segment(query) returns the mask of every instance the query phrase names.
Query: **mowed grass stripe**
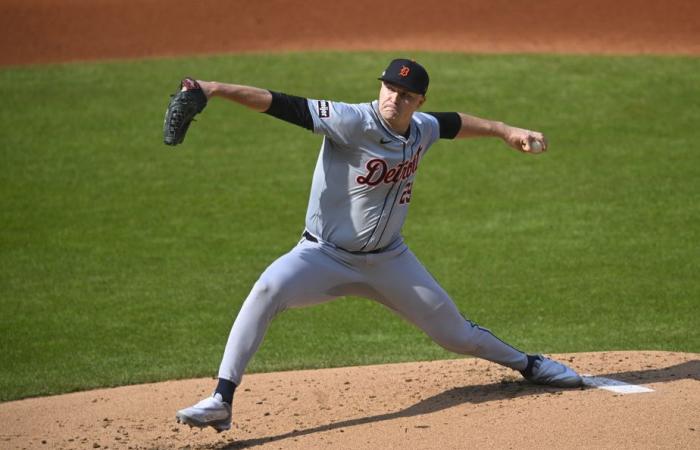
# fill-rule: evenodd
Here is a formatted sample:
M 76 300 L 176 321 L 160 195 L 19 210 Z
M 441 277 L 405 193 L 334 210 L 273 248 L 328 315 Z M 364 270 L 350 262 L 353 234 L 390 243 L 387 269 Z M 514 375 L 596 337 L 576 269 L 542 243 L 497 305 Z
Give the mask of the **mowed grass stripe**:
M 379 72 L 393 55 L 384 53 L 292 53 L 15 68 L 0 71 L 0 91 L 8 106 L 0 111 L 1 163 L 0 179 L 0 401 L 105 386 L 215 374 L 233 318 L 261 270 L 294 245 L 302 231 L 308 192 L 321 138 L 302 129 L 222 101 L 213 101 L 191 129 L 184 145 L 174 149 L 162 145 L 161 125 L 168 97 L 183 75 L 257 85 L 303 96 L 358 102 L 376 98 Z M 699 283 L 700 157 L 697 148 L 700 113 L 700 61 L 694 57 L 484 56 L 420 53 L 413 55 L 432 72 L 427 110 L 459 110 L 547 132 L 552 150 L 539 158 L 518 154 L 495 140 L 440 141 L 421 164 L 404 235 L 410 245 L 466 315 L 522 349 L 549 352 L 635 349 L 700 350 L 698 330 Z M 381 307 L 363 299 L 348 299 L 313 308 L 285 312 L 272 326 L 249 370 L 262 371 L 456 357 Z

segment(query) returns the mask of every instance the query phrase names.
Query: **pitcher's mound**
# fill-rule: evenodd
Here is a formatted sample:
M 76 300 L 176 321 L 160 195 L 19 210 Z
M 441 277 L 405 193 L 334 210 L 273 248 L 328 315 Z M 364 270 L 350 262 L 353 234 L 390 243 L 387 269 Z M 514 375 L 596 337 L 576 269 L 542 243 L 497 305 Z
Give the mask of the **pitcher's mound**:
M 567 390 L 533 385 L 523 381 L 517 373 L 482 360 L 467 359 L 316 370 L 295 371 L 248 375 L 235 395 L 233 428 L 218 435 L 213 429 L 195 430 L 175 422 L 175 412 L 210 394 L 215 384 L 213 379 L 186 380 L 99 390 L 0 404 L 0 448 L 245 448 L 249 447 L 314 449 L 318 448 L 377 449 L 538 448 L 700 448 L 700 359 L 698 354 L 655 352 L 611 352 L 553 355 L 587 376 L 588 387 Z

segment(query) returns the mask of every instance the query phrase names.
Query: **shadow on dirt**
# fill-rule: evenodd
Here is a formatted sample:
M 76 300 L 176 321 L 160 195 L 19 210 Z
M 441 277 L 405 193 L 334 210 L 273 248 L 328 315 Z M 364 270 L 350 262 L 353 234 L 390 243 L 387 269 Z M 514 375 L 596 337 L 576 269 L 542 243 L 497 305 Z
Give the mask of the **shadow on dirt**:
M 242 449 L 264 444 L 307 435 L 400 418 L 413 417 L 436 412 L 466 403 L 476 404 L 531 395 L 551 394 L 563 391 L 558 388 L 534 385 L 524 381 L 505 382 L 453 388 L 428 398 L 424 399 L 409 407 L 401 410 L 377 415 L 340 421 L 301 430 L 294 430 L 282 434 L 260 438 L 230 442 L 215 448 L 232 450 Z M 700 380 L 700 359 L 669 367 L 644 370 L 602 374 L 595 374 L 596 377 L 612 378 L 634 384 L 642 382 L 647 383 L 660 383 L 685 379 Z M 592 388 L 582 387 L 577 389 L 584 391 Z

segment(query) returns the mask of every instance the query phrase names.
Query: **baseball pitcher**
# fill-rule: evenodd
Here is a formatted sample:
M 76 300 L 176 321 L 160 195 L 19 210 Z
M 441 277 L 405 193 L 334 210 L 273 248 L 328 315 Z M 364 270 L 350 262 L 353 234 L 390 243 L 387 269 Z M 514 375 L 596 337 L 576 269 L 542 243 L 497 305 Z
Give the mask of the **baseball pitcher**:
M 401 230 L 410 205 L 417 174 L 432 144 L 439 139 L 497 137 L 517 151 L 532 154 L 547 151 L 547 139 L 540 133 L 458 112 L 418 112 L 425 100 L 430 78 L 425 68 L 413 60 L 395 58 L 381 75 L 378 99 L 368 103 L 352 104 L 322 99 L 309 99 L 249 86 L 185 79 L 169 105 L 164 126 L 164 143 L 174 145 L 181 143 L 192 119 L 214 97 L 224 98 L 307 129 L 323 137 L 312 180 L 304 230 L 295 248 L 272 263 L 260 276 L 243 304 L 230 332 L 218 374 L 219 382 L 212 395 L 193 406 L 176 412 L 176 421 L 199 427 L 211 426 L 218 431 L 229 430 L 232 420 L 231 405 L 236 387 L 241 383 L 246 366 L 258 348 L 272 319 L 286 309 L 317 304 L 344 296 L 361 296 L 379 302 L 422 330 L 442 347 L 457 353 L 479 357 L 516 370 L 532 382 L 562 387 L 576 387 L 582 385 L 582 378 L 567 366 L 542 356 L 524 353 L 464 317 L 446 292 L 422 265 L 403 240 Z

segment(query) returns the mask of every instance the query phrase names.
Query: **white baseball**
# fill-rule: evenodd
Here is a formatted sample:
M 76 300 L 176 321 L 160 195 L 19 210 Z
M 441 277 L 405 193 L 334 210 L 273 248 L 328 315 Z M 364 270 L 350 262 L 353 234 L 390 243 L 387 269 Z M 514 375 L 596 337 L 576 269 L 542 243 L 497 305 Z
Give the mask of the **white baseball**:
M 530 149 L 530 153 L 541 153 L 543 149 L 543 147 L 541 141 L 532 139 L 534 140 L 531 140 L 529 145 Z

